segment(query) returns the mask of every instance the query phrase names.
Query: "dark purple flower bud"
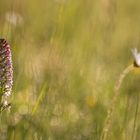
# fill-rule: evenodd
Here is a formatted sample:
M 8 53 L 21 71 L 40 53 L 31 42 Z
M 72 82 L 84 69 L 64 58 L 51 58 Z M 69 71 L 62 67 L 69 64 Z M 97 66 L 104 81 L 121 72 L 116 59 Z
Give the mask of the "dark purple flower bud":
M 12 64 L 11 53 L 10 46 L 5 39 L 0 39 L 0 99 L 1 105 L 1 110 L 3 110 L 2 108 L 6 108 L 4 107 L 8 106 L 8 97 L 11 93 L 13 82 L 13 69 Z

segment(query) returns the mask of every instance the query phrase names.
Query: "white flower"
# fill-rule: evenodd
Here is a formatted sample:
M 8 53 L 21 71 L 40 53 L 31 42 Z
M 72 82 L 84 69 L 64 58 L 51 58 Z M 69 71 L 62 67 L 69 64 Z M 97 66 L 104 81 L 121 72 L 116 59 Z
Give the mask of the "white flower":
M 6 21 L 15 26 L 18 25 L 23 25 L 24 21 L 23 22 L 23 17 L 19 14 L 15 12 L 7 12 L 5 16 Z
M 134 66 L 139 67 L 140 67 L 140 52 L 139 54 L 137 48 L 133 48 L 135 49 L 131 49 L 134 59 Z

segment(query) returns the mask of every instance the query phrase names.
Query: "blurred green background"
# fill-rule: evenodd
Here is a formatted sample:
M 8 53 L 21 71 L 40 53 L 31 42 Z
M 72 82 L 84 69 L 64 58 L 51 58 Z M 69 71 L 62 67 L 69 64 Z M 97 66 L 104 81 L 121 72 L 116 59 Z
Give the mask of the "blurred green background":
M 107 115 L 107 111 L 110 106 L 111 101 L 114 95 L 114 84 L 125 67 L 134 62 L 131 54 L 130 49 L 135 47 L 139 48 L 140 42 L 140 0 L 49 0 L 1 0 L 0 7 L 0 34 L 1 38 L 6 38 L 11 46 L 14 71 L 14 79 L 13 92 L 10 101 L 12 103 L 11 112 L 4 111 L 1 115 L 0 128 L 0 140 L 100 140 L 101 133 L 103 128 L 104 121 Z M 139 96 L 140 70 L 136 69 L 126 77 L 121 87 L 118 101 L 116 105 L 112 123 L 109 133 L 108 140 L 140 140 L 140 121 Z

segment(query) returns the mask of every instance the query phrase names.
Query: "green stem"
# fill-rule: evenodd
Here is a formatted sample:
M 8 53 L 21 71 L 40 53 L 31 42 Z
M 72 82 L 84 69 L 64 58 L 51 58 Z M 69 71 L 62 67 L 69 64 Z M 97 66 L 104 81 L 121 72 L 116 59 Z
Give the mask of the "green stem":
M 135 135 L 136 125 L 138 113 L 139 101 L 139 94 L 137 98 L 136 108 L 134 122 L 132 136 L 132 140 L 133 140 Z
M 45 90 L 47 86 L 47 84 L 44 84 L 39 95 L 39 97 L 38 97 L 33 109 L 32 113 L 31 113 L 33 116 L 36 111 L 39 105 L 39 104 L 41 101 L 45 93 Z

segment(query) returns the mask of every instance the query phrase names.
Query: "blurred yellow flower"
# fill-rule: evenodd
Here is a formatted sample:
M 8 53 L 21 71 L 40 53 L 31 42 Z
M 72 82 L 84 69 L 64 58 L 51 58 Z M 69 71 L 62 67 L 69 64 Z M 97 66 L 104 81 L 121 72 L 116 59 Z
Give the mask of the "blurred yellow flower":
M 90 95 L 86 97 L 86 104 L 90 107 L 94 107 L 96 103 L 96 100 L 94 96 L 92 95 Z
M 135 74 L 140 74 L 140 69 L 139 68 L 135 68 L 134 71 Z

